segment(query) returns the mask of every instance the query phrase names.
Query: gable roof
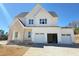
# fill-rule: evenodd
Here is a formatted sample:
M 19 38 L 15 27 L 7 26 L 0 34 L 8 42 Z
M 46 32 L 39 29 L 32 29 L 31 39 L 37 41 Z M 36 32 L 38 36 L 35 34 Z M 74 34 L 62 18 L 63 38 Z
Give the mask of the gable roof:
M 20 17 L 24 17 L 30 12 L 23 12 L 19 14 L 15 17 L 17 18 Z M 50 14 L 54 17 L 58 17 L 58 15 L 53 11 L 48 11 L 49 13 Z
M 59 16 L 55 13 L 57 12 L 52 11 L 48 11 L 53 17 L 57 17 Z
M 41 7 L 40 3 L 37 3 L 35 7 L 33 8 L 31 12 L 23 12 L 17 15 L 16 17 L 20 17 L 18 18 L 23 17 L 24 17 L 29 13 L 33 13 L 34 15 L 32 16 L 34 16 L 41 10 L 39 9 L 43 9 L 46 10 L 42 7 Z M 57 12 L 52 11 L 48 11 L 49 14 L 54 17 L 58 17 L 59 16 L 55 13 Z
M 28 14 L 33 12 L 34 16 L 39 12 L 42 7 L 41 8 L 40 4 L 35 4 L 37 5 L 33 8 L 31 12 L 22 12 L 15 16 L 15 18 L 19 20 L 24 26 L 26 26 L 24 22 L 21 20 L 24 20 L 24 16 L 25 18 Z M 48 11 L 49 14 L 54 17 L 58 17 L 58 15 L 53 11 Z
M 16 17 L 16 18 L 20 17 L 24 17 L 30 12 L 21 12 L 23 13 L 19 13 Z
M 18 20 L 23 24 L 21 25 L 26 26 L 19 17 Z
M 23 12 L 19 14 L 14 18 L 16 18 L 24 25 L 22 26 L 26 26 L 23 22 L 21 18 L 24 18 L 26 16 L 28 16 L 26 15 L 30 12 Z M 56 13 L 51 11 L 48 11 L 50 14 L 51 15 L 54 17 L 58 17 Z

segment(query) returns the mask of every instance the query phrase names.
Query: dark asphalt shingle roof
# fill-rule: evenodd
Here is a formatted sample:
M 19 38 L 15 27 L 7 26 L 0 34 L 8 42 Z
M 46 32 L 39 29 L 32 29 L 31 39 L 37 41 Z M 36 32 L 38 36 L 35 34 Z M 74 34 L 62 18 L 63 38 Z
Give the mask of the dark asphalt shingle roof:
M 15 17 L 24 17 L 30 12 L 23 12 L 19 14 Z
M 24 17 L 30 12 L 23 12 L 19 14 L 15 17 Z M 54 17 L 58 17 L 58 16 L 55 12 L 51 11 L 49 11 L 49 15 L 50 14 Z
M 51 11 L 48 12 L 54 17 L 58 17 L 59 16 L 55 13 L 57 12 Z

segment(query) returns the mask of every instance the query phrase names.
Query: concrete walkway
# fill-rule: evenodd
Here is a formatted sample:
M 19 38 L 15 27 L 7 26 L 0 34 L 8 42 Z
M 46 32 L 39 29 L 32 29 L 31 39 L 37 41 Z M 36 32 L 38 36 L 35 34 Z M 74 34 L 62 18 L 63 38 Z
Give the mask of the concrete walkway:
M 75 56 L 73 55 L 78 56 L 79 56 L 79 48 L 74 48 L 62 47 L 49 46 L 44 46 L 44 48 L 31 47 L 24 55 L 25 56 L 73 56 L 71 55 Z

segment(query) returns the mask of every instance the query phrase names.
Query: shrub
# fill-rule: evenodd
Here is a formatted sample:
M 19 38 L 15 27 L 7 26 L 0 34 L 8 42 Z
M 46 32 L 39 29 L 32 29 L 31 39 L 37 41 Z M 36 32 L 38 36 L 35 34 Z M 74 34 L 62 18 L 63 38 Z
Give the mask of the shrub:
M 75 28 L 74 32 L 75 34 L 79 34 L 79 28 Z

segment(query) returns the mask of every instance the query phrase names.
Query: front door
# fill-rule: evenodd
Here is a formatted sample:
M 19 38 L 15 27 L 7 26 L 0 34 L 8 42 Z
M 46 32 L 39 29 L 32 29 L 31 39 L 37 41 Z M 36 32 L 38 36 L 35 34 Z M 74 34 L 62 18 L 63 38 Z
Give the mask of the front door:
M 47 34 L 47 37 L 48 43 L 57 43 L 57 34 Z

